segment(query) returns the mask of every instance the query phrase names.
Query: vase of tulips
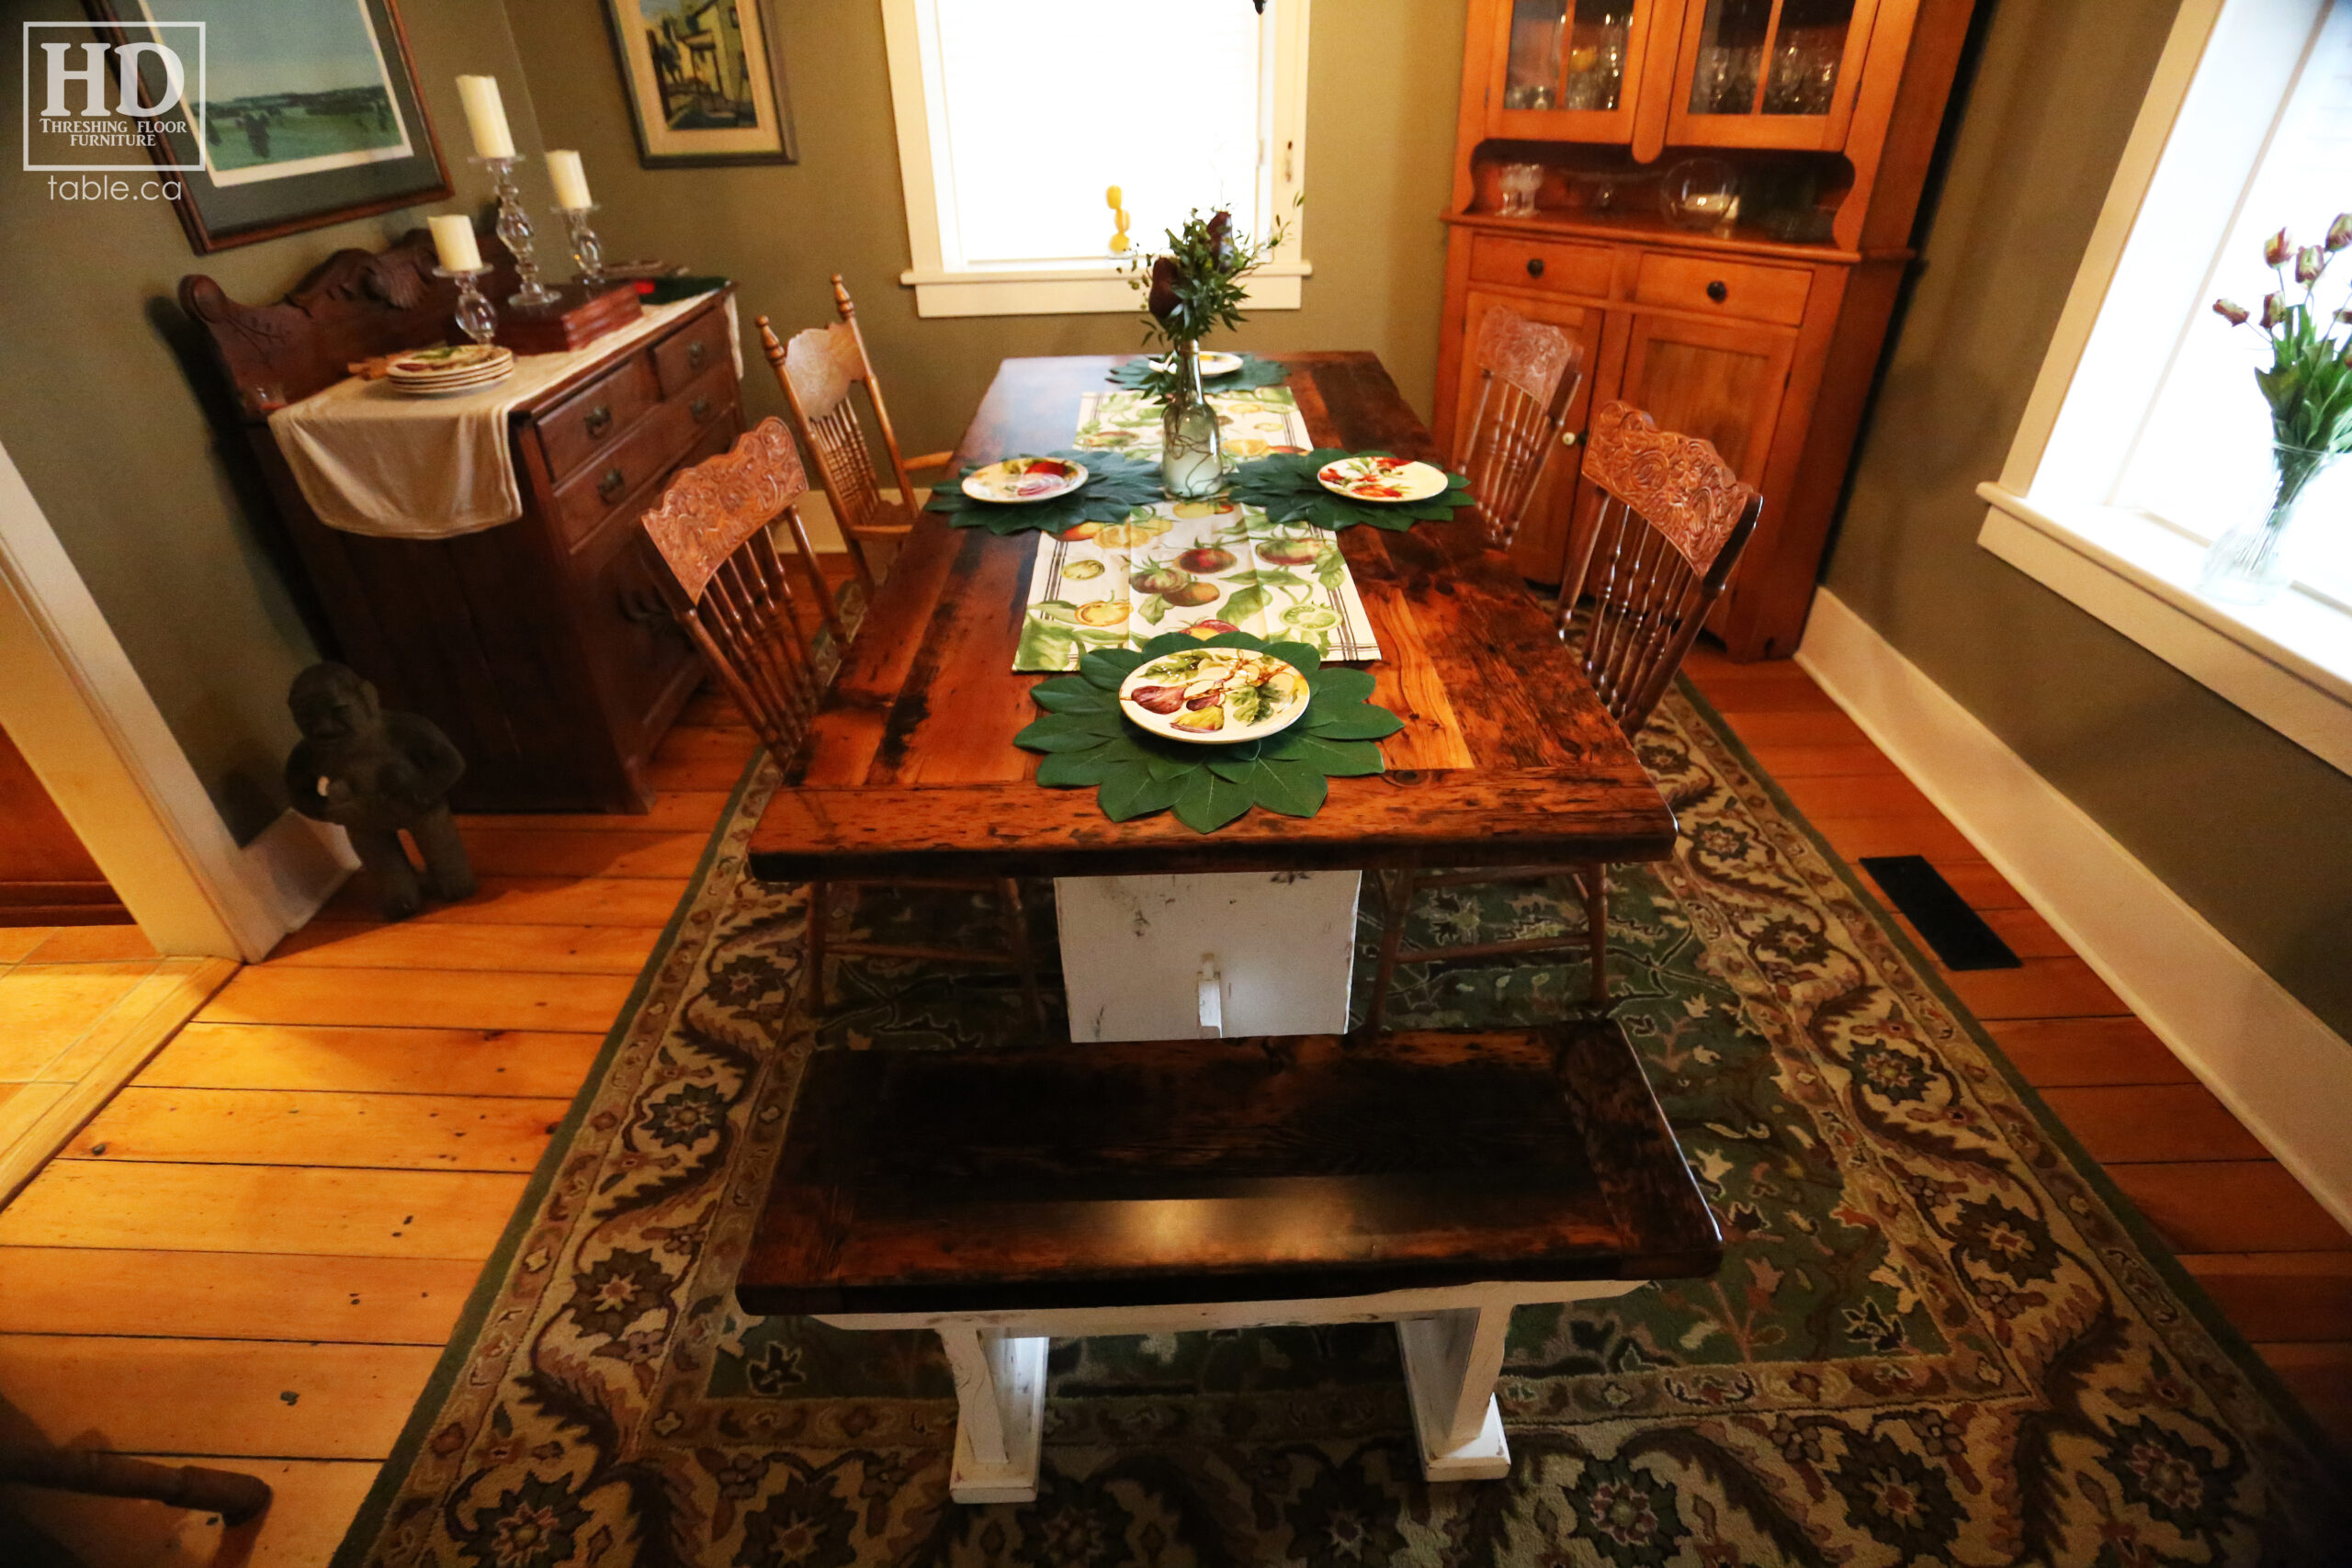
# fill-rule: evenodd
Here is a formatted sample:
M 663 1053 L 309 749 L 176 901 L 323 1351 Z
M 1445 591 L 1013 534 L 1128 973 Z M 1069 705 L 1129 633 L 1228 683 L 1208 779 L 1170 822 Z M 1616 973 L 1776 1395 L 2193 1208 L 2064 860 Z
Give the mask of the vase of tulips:
M 2352 446 L 2352 301 L 2328 313 L 2317 300 L 2320 285 L 2337 254 L 2352 244 L 2352 212 L 2337 216 L 2320 244 L 2297 246 L 2284 228 L 2266 241 L 2264 255 L 2279 282 L 2255 311 L 2223 298 L 2212 309 L 2234 326 L 2254 325 L 2267 340 L 2270 364 L 2256 371 L 2256 380 L 2272 412 L 2274 484 L 2267 503 L 2211 545 L 2201 569 L 2198 592 L 2220 602 L 2257 605 L 2278 595 L 2293 578 L 2292 535 L 2312 485 Z
M 1221 209 L 1204 219 L 1196 209 L 1182 225 L 1166 233 L 1166 252 L 1139 255 L 1130 271 L 1130 285 L 1147 296 L 1146 344 L 1162 344 L 1168 352 L 1145 380 L 1145 390 L 1162 401 L 1162 484 L 1171 498 L 1198 500 L 1222 491 L 1226 471 L 1219 423 L 1203 385 L 1198 360 L 1201 341 L 1210 331 L 1241 325 L 1247 276 L 1282 243 L 1285 227 L 1278 220 L 1265 239 L 1254 242 L 1232 232 L 1230 213 Z

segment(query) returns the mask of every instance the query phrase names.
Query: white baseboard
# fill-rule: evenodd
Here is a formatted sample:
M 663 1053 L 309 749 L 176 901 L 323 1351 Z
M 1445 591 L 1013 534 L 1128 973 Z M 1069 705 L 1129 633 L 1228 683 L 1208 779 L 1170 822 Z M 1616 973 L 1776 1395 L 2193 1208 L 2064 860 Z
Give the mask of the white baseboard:
M 251 960 L 258 961 L 285 935 L 306 925 L 360 863 L 343 829 L 307 818 L 288 808 L 241 851 L 245 879 L 261 908 L 251 931 L 240 931 Z
M 1818 592 L 1796 660 L 2276 1157 L 2339 1221 L 2352 1227 L 2352 1141 L 2343 1131 L 2352 1099 L 2352 1046 L 2241 952 L 2110 836 L 1826 588 Z

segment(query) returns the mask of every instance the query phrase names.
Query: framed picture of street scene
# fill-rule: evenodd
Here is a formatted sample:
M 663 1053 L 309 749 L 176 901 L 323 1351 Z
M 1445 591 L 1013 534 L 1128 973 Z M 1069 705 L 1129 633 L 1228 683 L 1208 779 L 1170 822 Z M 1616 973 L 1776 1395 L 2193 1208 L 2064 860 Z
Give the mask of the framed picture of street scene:
M 644 167 L 650 168 L 797 162 L 797 146 L 771 0 L 604 0 Z
M 202 23 L 202 69 L 187 62 L 176 74 L 180 112 L 155 118 L 148 144 L 194 251 L 205 254 L 404 207 L 444 200 L 452 193 L 436 140 L 422 104 L 395 0 L 85 0 L 101 41 L 184 43 Z M 154 51 L 139 57 L 144 103 L 167 102 L 175 93 L 174 73 Z

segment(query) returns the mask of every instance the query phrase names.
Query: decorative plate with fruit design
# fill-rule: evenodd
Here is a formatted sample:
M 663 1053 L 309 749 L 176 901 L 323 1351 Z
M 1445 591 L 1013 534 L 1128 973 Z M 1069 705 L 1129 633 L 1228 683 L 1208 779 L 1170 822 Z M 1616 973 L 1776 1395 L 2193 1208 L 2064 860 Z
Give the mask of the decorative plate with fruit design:
M 1067 458 L 1032 456 L 1009 457 L 974 470 L 961 480 L 964 493 L 977 500 L 999 503 L 1022 504 L 1050 500 L 1072 492 L 1086 482 L 1090 471 L 1081 464 Z
M 1286 728 L 1306 712 L 1311 694 L 1306 677 L 1289 661 L 1249 648 L 1203 647 L 1165 654 L 1136 668 L 1120 683 L 1119 701 L 1125 716 L 1149 732 L 1176 740 L 1199 744 L 1227 744 L 1262 739 Z
M 1448 487 L 1448 474 L 1430 464 L 1375 454 L 1347 457 L 1326 465 L 1316 473 L 1317 481 L 1331 492 L 1358 501 L 1405 502 L 1422 501 L 1443 492 Z

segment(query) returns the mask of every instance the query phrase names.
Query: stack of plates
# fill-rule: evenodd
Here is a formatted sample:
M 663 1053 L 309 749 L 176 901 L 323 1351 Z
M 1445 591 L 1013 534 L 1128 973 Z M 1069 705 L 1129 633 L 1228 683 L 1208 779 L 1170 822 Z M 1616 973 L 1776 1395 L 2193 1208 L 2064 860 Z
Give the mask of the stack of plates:
M 514 371 L 514 355 L 503 345 L 469 344 L 456 346 L 440 346 L 393 355 L 386 363 L 386 378 L 398 392 L 413 395 L 439 395 L 473 390 L 503 380 Z

